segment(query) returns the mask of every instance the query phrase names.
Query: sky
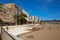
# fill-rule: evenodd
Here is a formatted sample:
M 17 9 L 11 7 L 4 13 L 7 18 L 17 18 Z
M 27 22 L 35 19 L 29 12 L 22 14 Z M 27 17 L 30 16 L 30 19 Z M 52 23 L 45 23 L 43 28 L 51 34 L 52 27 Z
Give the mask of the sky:
M 40 16 L 40 19 L 43 20 L 60 20 L 60 0 L 0 0 L 0 3 L 3 4 L 10 3 L 14 3 L 23 9 L 31 16 L 36 16 L 36 17 Z

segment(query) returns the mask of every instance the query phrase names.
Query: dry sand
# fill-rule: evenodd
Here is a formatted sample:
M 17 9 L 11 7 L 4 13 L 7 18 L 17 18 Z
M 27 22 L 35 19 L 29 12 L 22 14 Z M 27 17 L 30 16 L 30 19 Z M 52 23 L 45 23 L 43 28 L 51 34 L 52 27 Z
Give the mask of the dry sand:
M 45 24 L 40 26 L 42 26 L 42 29 L 38 31 L 35 31 L 27 33 L 21 35 L 19 36 L 23 38 L 23 40 L 60 40 L 60 24 Z

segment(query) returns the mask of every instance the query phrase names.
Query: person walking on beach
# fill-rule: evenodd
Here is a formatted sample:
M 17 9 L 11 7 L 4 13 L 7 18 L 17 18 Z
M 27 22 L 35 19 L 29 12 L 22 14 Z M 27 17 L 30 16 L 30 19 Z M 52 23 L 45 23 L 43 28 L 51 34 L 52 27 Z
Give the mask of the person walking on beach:
M 6 30 L 7 28 L 7 32 L 9 28 L 7 26 Z

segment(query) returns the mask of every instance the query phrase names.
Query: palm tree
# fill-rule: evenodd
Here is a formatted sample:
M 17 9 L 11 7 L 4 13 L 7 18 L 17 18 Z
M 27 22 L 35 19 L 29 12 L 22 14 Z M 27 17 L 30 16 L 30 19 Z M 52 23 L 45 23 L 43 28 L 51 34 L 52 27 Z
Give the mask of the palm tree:
M 2 19 L 0 17 L 0 27 L 2 24 Z
M 0 17 L 0 24 L 1 30 L 0 28 L 1 32 L 0 38 L 2 35 L 2 19 Z M 1 37 L 0 39 L 1 40 Z
M 19 15 L 15 14 L 14 17 L 15 20 L 14 20 L 17 25 L 19 24 Z
M 15 4 L 16 9 L 17 7 L 17 12 L 14 16 L 15 20 L 15 23 L 19 25 L 19 24 L 23 24 L 26 23 L 27 20 L 24 18 L 28 16 L 27 15 L 23 13 L 22 14 L 22 9 L 21 8 L 19 9 Z
M 27 20 L 26 19 L 27 15 L 23 13 L 21 13 L 19 18 L 20 24 L 26 24 Z
M 23 13 L 19 14 L 21 15 L 17 14 L 14 15 L 15 23 L 19 25 L 20 24 L 24 24 L 28 21 L 25 19 L 27 16 L 27 15 Z

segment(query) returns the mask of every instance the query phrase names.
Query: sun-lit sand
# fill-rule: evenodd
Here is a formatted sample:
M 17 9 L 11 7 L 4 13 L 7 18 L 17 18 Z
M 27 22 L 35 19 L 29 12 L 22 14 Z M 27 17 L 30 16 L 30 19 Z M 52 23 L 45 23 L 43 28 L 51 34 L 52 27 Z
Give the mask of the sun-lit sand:
M 26 24 L 28 25 L 19 25 L 13 26 L 9 26 L 9 30 L 7 31 L 6 28 L 8 26 L 4 27 L 7 32 L 9 32 L 11 34 L 21 38 L 24 40 L 60 40 L 60 24 L 49 24 L 45 23 L 47 24 L 42 24 L 40 25 L 36 24 L 30 25 Z M 41 30 L 32 31 L 33 26 L 34 27 L 39 27 L 40 29 Z M 29 29 L 30 29 L 30 30 L 29 31 Z
M 60 24 L 45 24 L 40 26 L 44 27 L 41 29 L 42 30 L 30 32 L 19 35 L 25 40 L 60 40 Z

